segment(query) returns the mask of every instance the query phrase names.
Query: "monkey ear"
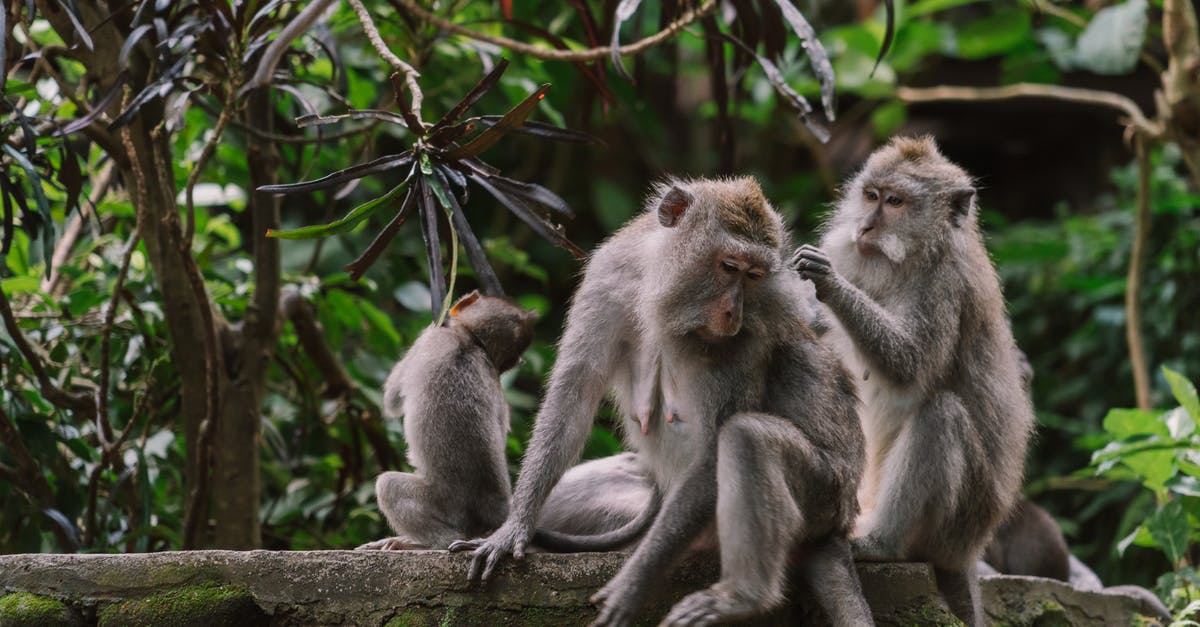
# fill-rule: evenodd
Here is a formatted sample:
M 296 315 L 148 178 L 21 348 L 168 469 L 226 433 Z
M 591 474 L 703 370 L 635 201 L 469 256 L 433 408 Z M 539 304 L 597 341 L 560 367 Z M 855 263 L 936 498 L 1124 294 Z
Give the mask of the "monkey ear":
M 679 219 L 689 207 L 693 201 L 693 197 L 687 192 L 677 187 L 672 187 L 670 191 L 664 196 L 658 208 L 658 218 L 661 225 L 667 227 L 674 227 L 677 223 Z
M 976 193 L 976 188 L 968 186 L 955 189 L 950 192 L 951 213 L 950 217 L 952 225 L 956 227 L 960 226 L 966 219 L 969 216 L 973 200 Z
M 480 297 L 478 290 L 473 290 L 473 291 L 463 296 L 453 305 L 449 311 L 449 316 L 457 316 L 460 312 L 476 302 Z

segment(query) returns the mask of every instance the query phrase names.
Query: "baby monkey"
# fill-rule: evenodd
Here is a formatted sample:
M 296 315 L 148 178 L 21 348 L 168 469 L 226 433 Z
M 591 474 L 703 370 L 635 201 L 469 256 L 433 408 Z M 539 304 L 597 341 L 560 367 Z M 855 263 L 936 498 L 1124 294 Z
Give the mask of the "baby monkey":
M 359 549 L 444 549 L 453 541 L 488 533 L 505 521 L 511 491 L 504 449 L 510 418 L 498 376 L 516 365 L 530 343 L 537 314 L 501 297 L 482 296 L 475 290 L 460 299 L 450 310 L 448 327 L 433 325 L 423 331 L 403 358 L 394 366 L 382 390 L 385 416 L 403 417 L 408 460 L 415 473 L 382 472 L 375 485 L 378 505 L 397 536 L 366 544 Z
M 445 549 L 454 541 L 486 535 L 503 523 L 508 513 L 511 491 L 505 452 L 510 417 L 499 376 L 516 365 L 530 343 L 537 312 L 523 309 L 508 299 L 471 292 L 450 308 L 448 325 L 427 327 L 390 373 L 383 390 L 384 414 L 394 418 L 403 416 L 409 463 L 417 472 L 382 472 L 375 485 L 378 505 L 396 535 L 360 546 L 364 550 Z M 654 511 L 646 511 L 616 529 L 585 536 L 538 528 L 533 539 L 542 548 L 559 551 L 593 551 L 614 549 L 633 540 L 652 520 Z M 571 491 L 593 489 L 584 484 L 563 491 L 562 502 L 569 504 L 579 500 Z M 557 529 L 566 523 L 552 520 Z

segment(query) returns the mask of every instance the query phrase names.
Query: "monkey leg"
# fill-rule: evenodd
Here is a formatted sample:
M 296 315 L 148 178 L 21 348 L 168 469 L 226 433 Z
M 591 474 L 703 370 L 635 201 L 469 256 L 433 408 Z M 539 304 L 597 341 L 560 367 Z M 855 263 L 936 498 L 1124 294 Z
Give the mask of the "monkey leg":
M 589 461 L 569 469 L 551 492 L 542 509 L 538 522 L 538 528 L 573 534 L 590 535 L 612 531 L 633 520 L 651 504 L 654 488 L 635 453 L 628 452 Z
M 401 540 L 408 540 L 412 544 L 403 548 L 424 548 L 445 549 L 451 542 L 462 538 L 465 532 L 456 521 L 457 516 L 438 503 L 431 485 L 425 478 L 415 474 L 390 471 L 381 474 L 376 481 L 377 502 L 388 523 Z
M 951 570 L 935 567 L 934 571 L 938 588 L 952 612 L 970 627 L 981 627 L 985 625 L 976 567 L 973 563 L 963 570 Z
M 937 566 L 956 568 L 974 561 L 981 546 L 961 541 L 961 537 L 972 532 L 948 524 L 958 507 L 968 469 L 964 453 L 967 446 L 962 430 L 968 422 L 965 408 L 953 394 L 941 393 L 934 396 L 909 417 L 879 463 L 879 483 L 875 498 L 875 506 L 862 525 L 862 536 L 851 539 L 854 557 L 867 561 L 900 561 L 912 559 L 929 560 Z
M 800 568 L 800 574 L 808 590 L 825 612 L 831 625 L 873 625 L 874 621 L 869 607 L 864 599 L 848 540 L 841 535 L 833 535 L 806 546 Z
M 711 587 L 686 597 L 673 607 L 664 625 L 705 625 L 742 619 L 768 610 L 783 601 L 787 561 L 791 546 L 802 534 L 807 522 L 796 501 L 806 502 L 806 479 L 814 467 L 813 450 L 794 425 L 782 418 L 760 414 L 736 414 L 722 426 L 718 438 L 717 469 L 717 523 L 721 562 L 721 580 Z

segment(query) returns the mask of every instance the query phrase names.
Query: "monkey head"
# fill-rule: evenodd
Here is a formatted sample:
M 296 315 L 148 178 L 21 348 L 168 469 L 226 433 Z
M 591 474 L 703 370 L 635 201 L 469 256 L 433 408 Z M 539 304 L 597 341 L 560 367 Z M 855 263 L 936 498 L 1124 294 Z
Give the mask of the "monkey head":
M 473 291 L 456 302 L 449 311 L 451 328 L 465 329 L 484 350 L 499 372 L 504 372 L 516 365 L 520 357 L 532 342 L 532 328 L 539 315 L 536 311 L 526 310 L 506 298 L 480 295 L 478 291 Z
M 882 257 L 896 266 L 915 255 L 928 258 L 937 257 L 958 228 L 974 229 L 975 187 L 966 172 L 942 156 L 931 136 L 917 138 L 897 137 L 871 155 L 862 169 L 845 188 L 831 223 L 830 231 L 838 234 L 837 244 L 851 244 L 861 257 Z
M 648 203 L 657 216 L 659 227 L 654 239 L 659 245 L 650 260 L 651 272 L 657 273 L 651 289 L 651 309 L 660 326 L 668 335 L 692 337 L 708 345 L 720 344 L 736 336 L 757 320 L 765 285 L 781 266 L 780 244 L 786 239 L 781 217 L 767 202 L 756 180 L 751 177 L 714 180 L 668 181 L 657 186 Z

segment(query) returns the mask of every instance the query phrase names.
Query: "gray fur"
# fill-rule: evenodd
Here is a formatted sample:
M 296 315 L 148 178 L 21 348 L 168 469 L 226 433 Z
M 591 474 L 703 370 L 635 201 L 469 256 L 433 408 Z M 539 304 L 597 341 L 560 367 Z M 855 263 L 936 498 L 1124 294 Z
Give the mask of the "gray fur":
M 863 425 L 867 440 L 868 471 L 861 497 L 864 512 L 852 544 L 857 558 L 871 560 L 925 560 L 934 563 L 943 592 L 958 616 L 973 626 L 983 623 L 973 568 L 993 533 L 1017 498 L 1033 415 L 996 274 L 986 252 L 977 223 L 970 177 L 938 152 L 931 138 L 898 138 L 874 153 L 847 186 L 825 229 L 820 248 L 802 246 L 791 261 L 834 315 L 827 339 L 856 376 L 864 404 Z
M 519 477 L 509 519 L 477 549 L 469 577 L 488 579 L 499 560 L 510 554 L 520 558 L 530 541 L 536 519 L 548 496 L 559 510 L 565 501 L 550 494 L 568 466 L 579 456 L 602 398 L 609 392 L 622 417 L 624 438 L 640 463 L 631 473 L 643 473 L 664 497 L 660 513 L 622 570 L 592 599 L 602 608 L 595 625 L 630 625 L 660 575 L 714 519 L 720 542 L 722 573 L 720 582 L 679 602 L 663 624 L 704 625 L 755 615 L 782 601 L 785 569 L 791 546 L 804 542 L 813 548 L 810 575 L 832 579 L 838 595 L 820 596 L 829 614 L 856 624 L 871 623 L 845 541 L 858 510 L 855 496 L 865 457 L 852 379 L 805 324 L 799 297 L 803 283 L 782 265 L 783 242 L 788 239 L 779 214 L 770 208 L 753 178 L 725 180 L 671 181 L 657 187 L 647 202 L 648 212 L 634 219 L 593 253 L 573 300 L 546 394 Z M 595 462 L 600 473 L 620 476 L 621 460 Z M 659 209 L 664 198 L 671 200 L 667 219 Z M 576 483 L 590 475 L 581 470 L 570 480 Z M 633 477 L 634 495 L 646 494 Z M 681 214 L 677 204 L 683 197 L 690 201 Z

